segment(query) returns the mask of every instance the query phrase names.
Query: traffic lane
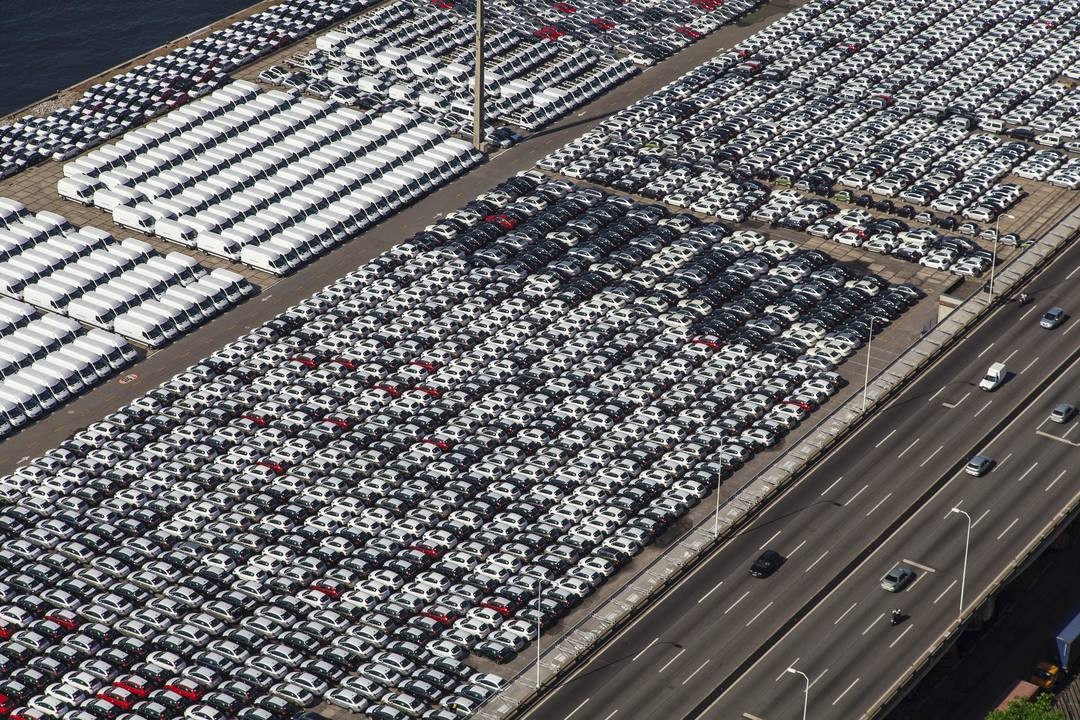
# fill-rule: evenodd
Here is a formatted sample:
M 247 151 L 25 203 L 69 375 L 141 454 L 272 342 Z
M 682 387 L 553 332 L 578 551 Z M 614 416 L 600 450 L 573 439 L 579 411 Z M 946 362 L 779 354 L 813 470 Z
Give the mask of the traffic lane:
M 1002 558 L 1016 556 L 1074 492 L 1067 475 L 1077 456 L 1074 447 L 1045 438 L 1032 442 L 1032 430 L 1044 414 L 1043 403 L 1036 401 L 1010 425 L 1006 432 L 987 445 L 986 452 L 1010 454 L 1015 461 L 978 479 L 960 472 L 922 510 L 771 651 L 759 665 L 730 689 L 705 717 L 725 717 L 726 712 L 748 712 L 769 720 L 788 716 L 790 697 L 762 695 L 773 670 L 782 681 L 787 666 L 796 665 L 794 657 L 814 669 L 799 668 L 812 677 L 821 671 L 830 676 L 814 693 L 827 706 L 814 712 L 851 718 L 877 700 L 894 681 L 897 656 L 906 652 L 912 662 L 957 614 L 966 521 L 950 509 L 958 506 L 972 514 L 972 539 L 965 596 L 967 604 L 1003 570 Z M 920 573 L 902 594 L 890 595 L 878 587 L 881 575 L 901 559 L 913 563 Z M 1039 398 L 1074 385 L 1080 376 L 1077 366 L 1057 379 Z M 899 629 L 888 625 L 888 611 L 897 605 L 911 616 Z M 843 620 L 843 624 L 827 622 L 833 616 Z M 874 668 L 882 654 L 880 673 Z
M 901 480 L 875 487 L 861 479 L 865 472 L 880 470 L 877 458 L 863 452 L 861 445 L 832 456 L 817 472 L 831 472 L 830 462 L 847 473 L 848 481 L 841 474 L 818 494 L 815 482 L 799 483 L 794 492 L 775 502 L 755 524 L 739 535 L 714 558 L 727 555 L 731 561 L 713 560 L 694 579 L 694 586 L 705 590 L 700 598 L 668 596 L 672 608 L 657 607 L 655 618 L 643 634 L 624 635 L 586 671 L 587 682 L 571 682 L 542 705 L 556 717 L 561 710 L 571 711 L 588 696 L 592 713 L 609 703 L 621 706 L 670 702 L 693 705 L 685 688 L 668 680 L 663 684 L 674 692 L 674 699 L 639 682 L 638 669 L 652 660 L 671 678 L 680 670 L 696 671 L 703 659 L 699 652 L 703 636 L 711 639 L 703 645 L 713 648 L 710 633 L 702 633 L 702 614 L 709 614 L 717 604 L 728 601 L 723 614 L 736 633 L 722 633 L 725 646 L 743 647 L 743 638 L 777 630 L 787 619 L 781 604 L 773 600 L 750 598 L 746 568 L 766 544 L 756 547 L 759 538 L 772 539 L 771 527 L 781 522 L 797 523 L 786 532 L 790 536 L 822 527 L 821 517 L 813 508 L 835 509 L 835 501 L 854 506 L 867 517 L 880 512 L 884 522 L 891 521 L 885 511 L 893 504 L 908 502 L 922 492 L 924 485 Z M 922 416 L 894 404 L 880 417 L 887 420 L 898 411 L 900 424 L 887 431 L 874 446 L 895 454 L 896 461 L 907 465 L 917 477 L 957 461 L 943 450 L 955 436 L 970 433 L 978 421 L 988 430 L 996 419 L 977 411 L 971 421 L 956 421 L 964 407 L 936 414 L 936 425 L 927 425 Z M 1006 308 L 1000 309 L 984 331 L 1023 344 L 1045 336 L 1037 324 L 1017 324 Z M 814 588 L 815 593 L 847 563 L 847 556 L 834 553 L 830 559 L 828 547 L 807 560 L 823 581 Z M 918 384 L 932 385 L 952 373 L 950 363 L 939 363 L 900 400 L 927 392 Z M 1013 396 L 1035 385 L 1039 373 L 1030 371 L 994 393 L 999 397 Z M 847 532 L 834 546 L 854 546 L 868 534 L 865 525 L 843 524 Z M 907 440 L 916 430 L 939 441 L 936 445 Z M 969 355 L 980 353 L 977 337 L 963 341 Z M 709 676 L 735 661 L 714 659 Z M 806 598 L 806 583 L 792 581 Z M 1052 353 L 1045 353 L 1043 365 L 1052 366 Z M 773 592 L 779 598 L 786 598 L 786 587 Z M 803 538 L 807 550 L 814 550 L 816 545 Z M 702 606 L 700 601 L 707 596 L 711 604 Z M 821 500 L 826 493 L 838 500 Z

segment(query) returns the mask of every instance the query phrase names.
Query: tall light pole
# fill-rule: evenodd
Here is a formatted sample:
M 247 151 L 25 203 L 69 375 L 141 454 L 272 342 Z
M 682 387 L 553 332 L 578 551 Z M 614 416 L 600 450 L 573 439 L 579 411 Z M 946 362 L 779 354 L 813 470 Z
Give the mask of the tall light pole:
M 483 140 L 484 110 L 484 33 L 483 0 L 475 0 L 476 4 L 475 33 L 475 75 L 473 119 L 473 145 L 478 151 L 482 150 Z
M 964 605 L 964 597 L 970 541 L 970 537 L 973 523 L 970 514 L 958 507 L 954 507 L 950 510 L 950 514 L 961 514 L 966 518 L 967 524 L 963 564 L 961 579 L 960 598 L 958 616 L 958 623 L 962 620 Z
M 862 412 L 865 413 L 867 398 L 868 381 L 870 365 L 874 318 L 871 315 L 869 326 L 870 326 L 867 347 L 867 351 L 866 364 L 864 376 L 864 386 L 862 394 Z
M 541 612 L 540 605 L 542 597 L 542 589 L 543 581 L 538 579 L 537 614 L 537 623 L 536 628 L 537 632 L 536 643 L 537 652 L 536 659 L 536 689 L 539 690 L 541 685 L 540 671 L 541 655 L 541 647 L 540 643 L 541 629 Z
M 993 245 L 992 260 L 988 297 L 987 304 L 991 304 L 993 300 L 995 275 L 997 255 L 998 239 L 1000 232 L 999 228 L 1001 216 L 1004 216 L 1015 220 L 1015 215 L 1005 213 L 1001 213 L 995 219 L 995 233 Z
M 810 685 L 810 679 L 805 673 L 793 667 L 788 667 L 785 672 L 800 675 L 804 678 L 806 686 L 804 692 L 803 716 L 803 720 L 807 720 L 808 700 Z

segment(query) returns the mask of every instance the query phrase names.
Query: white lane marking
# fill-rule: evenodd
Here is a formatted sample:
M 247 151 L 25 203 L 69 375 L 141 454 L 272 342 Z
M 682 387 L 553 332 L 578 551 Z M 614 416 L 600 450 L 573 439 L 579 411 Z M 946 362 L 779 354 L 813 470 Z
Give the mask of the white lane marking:
M 832 706 L 834 706 L 856 685 L 860 678 L 856 678 L 832 703 Z
M 856 492 L 853 496 L 843 503 L 844 506 L 851 504 L 858 496 L 868 488 L 868 484 L 866 484 Z
M 688 649 L 684 647 L 674 656 L 658 670 L 658 674 L 664 672 L 665 669 L 676 660 Z
M 744 599 L 749 595 L 749 591 L 745 591 L 743 595 L 741 596 L 724 611 L 725 615 L 729 613 Z
M 917 438 L 909 444 L 897 457 L 902 458 L 913 446 L 919 442 L 920 438 Z
M 1018 522 L 1018 518 L 1014 518 L 1014 520 L 998 535 L 996 539 L 999 540 Z
M 987 516 L 990 511 L 991 510 L 987 509 L 981 514 L 980 514 L 978 518 L 974 520 L 972 524 L 972 529 L 983 519 Z
M 834 621 L 834 625 L 839 624 L 859 603 L 855 602 L 843 613 L 838 617 L 836 621 Z
M 769 603 L 760 610 L 746 623 L 746 627 L 749 627 L 758 617 L 769 609 L 774 603 L 774 601 L 770 601 Z
M 786 668 L 775 680 L 774 682 L 778 682 L 788 675 Z M 790 663 L 789 667 L 797 667 L 799 661 L 801 658 L 800 656 Z
M 1067 328 L 1066 329 L 1063 333 L 1065 335 L 1069 334 L 1073 328 L 1077 323 L 1075 322 L 1071 322 L 1073 323 L 1069 323 Z
M 1023 320 L 1029 315 L 1037 309 L 1037 306 L 1034 306 L 1022 314 L 1019 319 L 1021 321 Z
M 717 590 L 724 582 L 723 579 L 714 586 L 704 595 L 697 601 L 699 604 L 704 601 L 707 597 Z
M 655 645 L 658 641 L 658 638 L 654 638 L 650 643 L 641 650 L 632 658 L 631 662 L 635 661 L 649 649 Z
M 1040 358 L 1037 356 L 1032 360 L 1023 368 L 1019 371 L 1021 375 L 1022 374 L 1032 367 L 1038 360 Z
M 874 626 L 880 620 L 884 617 L 884 613 L 882 613 L 870 623 L 862 633 L 864 637 Z
M 807 542 L 803 539 L 794 549 L 787 553 L 786 558 L 789 559 Z
M 920 465 L 920 467 L 923 467 L 932 460 L 934 456 L 943 449 L 943 445 L 933 451 L 928 457 L 927 456 L 924 460 Z
M 1072 279 L 1073 276 L 1079 271 L 1080 271 L 1080 266 L 1078 266 L 1066 276 L 1066 279 Z
M 980 358 L 987 352 L 995 345 L 995 342 L 991 342 L 986 348 L 977 355 L 977 358 Z
M 900 635 L 893 640 L 888 647 L 892 648 L 914 627 L 910 623 L 900 634 Z
M 954 403 L 942 402 L 942 406 L 951 409 L 955 409 L 960 405 L 971 395 L 970 391 Z
M 954 580 L 933 600 L 933 604 L 937 604 L 956 584 L 958 581 Z
M 942 519 L 947 520 L 953 515 L 951 508 Z M 962 499 L 952 506 L 958 508 L 963 504 L 964 500 Z
M 842 480 L 843 476 L 840 476 L 835 480 L 826 488 L 820 493 L 820 496 L 823 496 L 831 490 L 837 484 Z
M 610 714 L 606 716 L 604 720 L 610 720 L 618 711 L 618 709 L 614 710 L 610 713 Z
M 877 509 L 890 498 L 889 497 L 894 493 L 890 492 L 875 504 L 866 514 L 867 518 Z
M 1011 352 L 1004 358 L 1002 362 L 1006 363 L 1019 351 L 1019 347 L 1015 349 Z
M 1038 464 L 1038 461 L 1032 463 L 1032 464 L 1017 480 L 1017 482 L 1022 482 L 1027 475 L 1032 471 L 1033 471 Z
M 564 720 L 568 720 L 584 706 L 591 698 L 586 698 L 566 716 L 565 716 Z
M 901 561 L 906 564 L 929 573 L 935 573 L 936 569 L 930 566 L 923 564 L 917 562 L 906 558 Z
M 1080 421 L 1074 423 L 1062 436 L 1063 439 L 1068 437 L 1068 435 L 1074 431 L 1080 424 Z
M 822 672 L 809 683 L 809 686 L 812 687 L 828 672 L 829 668 L 825 668 Z
M 946 389 L 946 388 L 947 387 L 943 386 L 931 396 L 928 398 L 928 402 L 932 402 L 938 395 Z
M 897 431 L 894 429 L 891 431 L 873 447 L 878 448 L 883 444 Z
M 1012 457 L 1013 453 L 1009 452 L 1002 461 L 998 463 L 997 468 L 1000 470 L 1001 467 Z
M 782 529 L 775 533 L 759 547 L 759 551 L 765 549 L 782 531 Z
M 686 685 L 692 678 L 710 662 L 710 659 L 707 659 L 692 673 L 682 682 L 682 685 Z
M 1044 491 L 1047 492 L 1064 476 L 1067 471 L 1063 469 L 1045 489 Z
M 992 402 L 992 400 L 988 400 L 979 410 L 974 413 L 974 417 L 978 417 L 981 413 L 987 409 Z
M 807 567 L 804 573 L 808 573 L 811 569 L 827 555 L 829 551 L 827 550 L 821 554 L 816 560 Z

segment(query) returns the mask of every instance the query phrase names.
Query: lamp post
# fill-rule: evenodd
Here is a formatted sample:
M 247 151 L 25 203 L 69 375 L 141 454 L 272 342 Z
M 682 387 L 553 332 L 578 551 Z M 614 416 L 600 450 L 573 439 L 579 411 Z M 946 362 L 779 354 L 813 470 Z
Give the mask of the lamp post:
M 808 700 L 810 685 L 810 679 L 805 673 L 793 667 L 788 667 L 785 672 L 800 675 L 804 678 L 806 686 L 804 692 L 803 716 L 803 720 L 807 720 Z
M 963 565 L 961 579 L 960 597 L 958 617 L 958 622 L 962 619 L 964 604 L 964 597 L 970 541 L 970 537 L 973 523 L 970 514 L 958 507 L 954 507 L 950 510 L 950 514 L 961 514 L 966 518 L 967 524 L 964 553 Z
M 867 347 L 867 351 L 866 364 L 864 376 L 864 386 L 862 394 L 862 412 L 865 413 L 867 398 L 868 379 L 870 366 L 872 342 L 874 317 L 871 316 L 869 326 L 870 326 Z
M 995 233 L 993 245 L 992 260 L 988 297 L 987 304 L 991 304 L 993 300 L 995 275 L 998 243 L 1000 219 L 1003 216 L 1013 219 L 1015 219 L 1015 215 L 1005 213 L 1001 213 L 995 219 Z
M 537 622 L 536 629 L 537 633 L 536 642 L 537 651 L 536 660 L 536 687 L 539 691 L 541 683 L 540 675 L 541 651 L 540 639 L 541 635 L 541 613 L 540 605 L 542 597 L 542 589 L 543 581 L 538 579 L 537 614 Z
M 483 0 L 476 0 L 475 35 L 475 68 L 474 91 L 473 126 L 472 140 L 474 146 L 478 151 L 482 151 L 483 141 L 484 107 L 484 24 L 484 5 Z
M 721 479 L 721 474 L 717 473 L 717 480 L 715 492 L 716 496 L 716 502 L 714 514 L 714 541 L 718 536 L 718 520 L 720 505 L 720 492 L 719 494 Z

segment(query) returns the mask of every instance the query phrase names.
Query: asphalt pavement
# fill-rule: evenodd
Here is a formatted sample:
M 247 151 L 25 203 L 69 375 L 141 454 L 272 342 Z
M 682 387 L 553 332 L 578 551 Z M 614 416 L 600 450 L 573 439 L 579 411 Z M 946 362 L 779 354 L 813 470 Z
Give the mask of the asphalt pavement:
M 1061 439 L 1075 424 L 1055 427 L 1056 433 L 1036 433 L 1059 397 L 1073 393 L 1080 380 L 1080 362 L 1072 362 L 1067 370 L 981 451 L 998 460 L 992 472 L 978 479 L 961 471 L 866 560 L 706 712 L 700 718 L 754 717 L 769 720 L 801 718 L 805 680 L 785 670 L 792 665 L 810 678 L 810 703 L 814 719 L 872 717 L 879 701 L 904 669 L 910 666 L 958 616 L 961 601 L 967 611 L 975 598 L 1037 537 L 1044 526 L 1080 495 L 1077 472 L 1078 446 Z M 899 560 L 916 568 L 916 578 L 902 593 L 892 594 L 880 588 L 879 579 Z M 966 582 L 962 582 L 967 516 L 952 511 L 953 507 L 969 514 L 972 526 Z M 909 617 L 896 627 L 891 625 L 887 615 L 895 607 Z
M 1072 320 L 1054 332 L 1039 328 L 1037 311 L 1055 303 L 1067 308 L 1075 298 L 1073 278 L 1080 272 L 1080 247 L 1073 245 L 1027 286 L 1038 300 L 1028 307 L 1002 306 L 817 467 L 764 510 L 762 514 L 532 710 L 529 717 L 559 720 L 570 717 L 609 718 L 697 717 L 744 670 L 856 563 L 875 537 L 886 535 L 901 522 L 899 518 L 980 446 L 980 441 L 1027 401 L 1030 394 L 1076 346 Z M 767 547 L 787 557 L 785 565 L 769 580 L 749 577 L 749 564 Z M 991 362 L 1004 361 L 1015 374 L 994 394 L 978 390 L 977 383 Z M 727 720 L 740 714 L 709 714 Z

